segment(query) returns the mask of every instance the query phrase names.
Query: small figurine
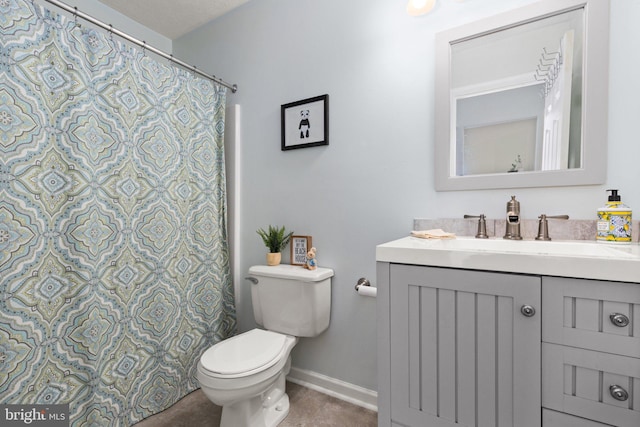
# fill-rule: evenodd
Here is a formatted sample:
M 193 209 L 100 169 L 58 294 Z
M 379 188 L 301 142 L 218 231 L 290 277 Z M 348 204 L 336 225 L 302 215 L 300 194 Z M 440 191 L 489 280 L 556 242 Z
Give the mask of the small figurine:
M 316 256 L 316 249 L 317 248 L 313 247 L 307 252 L 306 257 L 306 262 L 304 266 L 303 266 L 305 269 L 314 270 L 317 268 L 317 262 L 315 258 Z

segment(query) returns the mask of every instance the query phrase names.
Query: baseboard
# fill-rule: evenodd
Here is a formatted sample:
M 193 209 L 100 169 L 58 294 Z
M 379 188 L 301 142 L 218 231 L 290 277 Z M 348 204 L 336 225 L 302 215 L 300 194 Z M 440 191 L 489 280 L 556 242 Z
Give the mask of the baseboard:
M 345 401 L 377 412 L 377 392 L 349 383 L 317 373 L 312 371 L 291 367 L 287 380 L 300 385 L 337 398 Z

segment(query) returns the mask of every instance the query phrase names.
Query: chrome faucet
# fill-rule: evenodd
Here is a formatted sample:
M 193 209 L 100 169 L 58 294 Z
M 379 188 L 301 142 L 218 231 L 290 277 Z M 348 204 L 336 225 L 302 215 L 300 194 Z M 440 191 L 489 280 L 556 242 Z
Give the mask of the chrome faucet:
M 516 196 L 511 196 L 511 200 L 507 203 L 506 212 L 506 228 L 505 232 L 504 239 L 517 240 L 522 240 L 520 228 L 520 203 L 516 200 Z

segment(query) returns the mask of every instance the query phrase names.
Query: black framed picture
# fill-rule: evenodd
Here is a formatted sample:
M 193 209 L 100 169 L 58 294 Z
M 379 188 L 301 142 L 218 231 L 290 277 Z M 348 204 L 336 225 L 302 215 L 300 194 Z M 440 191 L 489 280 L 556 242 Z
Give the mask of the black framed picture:
M 282 135 L 281 150 L 287 150 L 325 145 L 329 145 L 328 122 L 328 94 L 319 96 L 281 105 L 281 119 Z

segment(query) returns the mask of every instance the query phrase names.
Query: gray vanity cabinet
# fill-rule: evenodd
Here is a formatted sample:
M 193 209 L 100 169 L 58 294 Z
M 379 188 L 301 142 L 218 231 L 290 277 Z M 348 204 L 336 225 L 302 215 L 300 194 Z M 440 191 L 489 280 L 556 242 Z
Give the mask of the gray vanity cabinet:
M 535 427 L 541 427 L 541 315 L 541 278 L 537 276 L 476 271 L 378 262 L 377 267 L 378 286 L 379 372 L 379 425 L 444 427 L 457 425 Z

